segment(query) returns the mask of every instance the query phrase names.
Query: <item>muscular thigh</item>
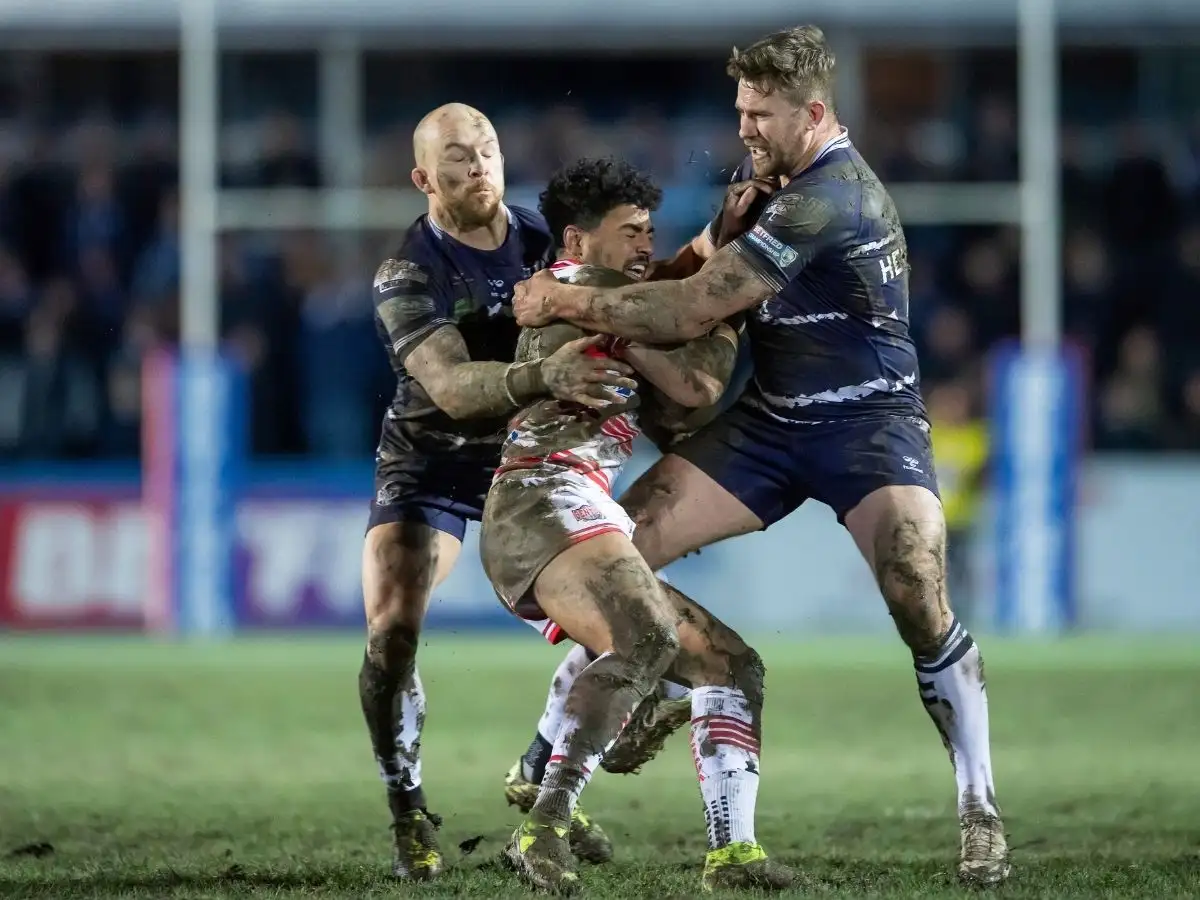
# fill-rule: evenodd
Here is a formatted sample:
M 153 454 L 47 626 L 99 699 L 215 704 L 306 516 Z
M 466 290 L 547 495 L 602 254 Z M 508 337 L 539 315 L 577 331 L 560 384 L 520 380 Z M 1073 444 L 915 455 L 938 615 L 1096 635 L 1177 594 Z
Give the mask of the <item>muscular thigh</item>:
M 533 585 L 533 595 L 540 610 L 576 641 L 596 654 L 613 650 L 626 653 L 646 637 L 673 631 L 674 615 L 657 578 L 626 535 L 609 531 L 570 546 L 544 566 Z
M 621 498 L 621 503 L 635 523 L 634 544 L 652 569 L 657 570 L 688 553 L 726 538 L 761 530 L 764 522 L 740 500 L 695 464 L 676 454 L 667 454 L 640 477 Z
M 461 551 L 461 542 L 450 534 L 419 521 L 400 521 L 376 525 L 367 532 L 363 554 L 363 588 L 366 617 L 369 625 L 402 624 L 418 629 L 426 611 L 431 593 L 450 573 Z
M 845 524 L 864 558 L 879 578 L 883 570 L 909 559 L 920 559 L 926 567 L 931 565 L 944 575 L 946 534 L 943 512 L 939 498 L 926 488 L 912 485 L 897 485 L 876 489 L 845 515 Z

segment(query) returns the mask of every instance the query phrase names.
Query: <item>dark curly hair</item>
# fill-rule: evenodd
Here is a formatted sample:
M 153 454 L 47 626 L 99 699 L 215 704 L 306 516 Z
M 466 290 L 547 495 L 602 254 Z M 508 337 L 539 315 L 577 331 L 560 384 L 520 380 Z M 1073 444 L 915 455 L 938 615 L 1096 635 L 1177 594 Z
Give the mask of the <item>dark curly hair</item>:
M 629 204 L 653 212 L 662 202 L 662 190 L 646 175 L 627 162 L 612 158 L 597 159 L 585 158 L 561 169 L 552 176 L 546 189 L 539 195 L 539 209 L 550 227 L 556 246 L 562 246 L 564 229 L 571 224 L 586 230 L 594 229 L 606 215 L 618 206 Z

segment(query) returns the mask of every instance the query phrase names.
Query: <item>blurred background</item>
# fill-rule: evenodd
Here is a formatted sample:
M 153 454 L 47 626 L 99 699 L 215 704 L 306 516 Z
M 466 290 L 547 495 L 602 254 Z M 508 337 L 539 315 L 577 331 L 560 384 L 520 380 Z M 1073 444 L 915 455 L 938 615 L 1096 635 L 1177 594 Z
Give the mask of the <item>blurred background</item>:
M 472 103 L 492 117 L 502 139 L 511 204 L 533 205 L 550 172 L 582 155 L 623 155 L 657 176 L 667 197 L 656 221 L 663 256 L 704 227 L 743 154 L 724 64 L 731 46 L 795 23 L 798 9 L 769 0 L 748 11 L 617 0 L 544 12 L 538 4 L 446 1 L 432 6 L 352 0 L 336 3 L 218 2 L 219 52 L 209 55 L 199 10 L 190 67 L 182 66 L 178 2 L 57 1 L 53 4 L 0 3 L 0 582 L 0 629 L 97 626 L 219 631 L 247 627 L 356 627 L 361 621 L 358 564 L 379 423 L 395 385 L 372 324 L 371 273 L 424 205 L 410 183 L 412 127 L 424 112 L 451 99 Z M 1051 107 L 1061 204 L 1053 205 L 1053 292 L 1023 299 L 1021 198 L 1022 93 L 1015 3 L 807 3 L 803 15 L 825 28 L 838 54 L 839 108 L 857 146 L 893 190 L 905 221 L 911 260 L 911 311 L 950 524 L 954 598 L 976 630 L 1200 630 L 1190 559 L 1200 527 L 1200 5 L 1186 3 L 1060 2 L 1055 67 L 1041 69 Z M 806 507 L 784 526 L 683 560 L 670 571 L 699 599 L 743 628 L 792 634 L 886 632 L 891 626 L 864 565 L 828 510 Z M 1060 400 L 1005 401 L 1004 341 L 1021 337 L 1023 302 L 1061 304 Z M 173 382 L 185 294 L 200 322 L 214 308 L 221 365 L 244 373 L 220 410 L 154 389 Z M 509 627 L 469 548 L 430 616 L 435 627 Z M 213 195 L 199 178 L 198 218 L 181 217 L 181 146 L 214 151 Z M 219 579 L 197 587 L 196 501 L 218 529 Z M 1033 612 L 1023 612 L 1020 582 L 1032 552 L 1047 571 Z M 215 250 L 185 290 L 184 248 L 204 250 L 211 229 Z M 213 449 L 221 459 L 198 477 L 186 462 Z M 1027 486 L 1053 494 L 1051 508 L 1029 506 Z

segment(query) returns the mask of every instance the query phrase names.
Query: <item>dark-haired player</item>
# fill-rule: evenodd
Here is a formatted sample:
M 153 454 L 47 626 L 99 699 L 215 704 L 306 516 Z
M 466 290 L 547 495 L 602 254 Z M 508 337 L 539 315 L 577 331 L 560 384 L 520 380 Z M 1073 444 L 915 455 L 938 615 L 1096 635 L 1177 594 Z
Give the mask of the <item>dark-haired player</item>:
M 754 380 L 737 404 L 709 426 L 680 444 L 632 487 L 624 501 L 637 526 L 636 544 L 654 569 L 720 539 L 769 527 L 810 498 L 831 506 L 872 568 L 901 636 L 913 654 L 920 695 L 949 752 L 955 771 L 961 839 L 960 878 L 971 883 L 996 884 L 1009 875 L 1007 845 L 993 786 L 986 695 L 980 651 L 950 609 L 945 582 L 945 524 L 934 473 L 928 420 L 920 393 L 918 363 L 908 328 L 908 261 L 904 234 L 893 201 L 838 123 L 833 104 L 834 59 L 819 28 L 805 26 L 770 35 L 729 59 L 728 72 L 736 81 L 740 128 L 756 176 L 786 179 L 752 230 L 716 252 L 696 275 L 680 280 L 602 289 L 565 286 L 547 273 L 518 287 L 514 305 L 519 323 L 533 327 L 563 318 L 585 328 L 643 341 L 687 340 L 741 310 L 750 314 L 747 329 L 755 370 Z
M 413 183 L 428 197 L 428 211 L 411 226 L 395 256 L 379 266 L 374 285 L 376 325 L 399 381 L 385 420 L 377 453 L 375 489 L 363 554 L 363 585 L 368 636 L 359 682 L 361 704 L 393 818 L 396 877 L 427 880 L 445 866 L 421 786 L 420 740 L 426 702 L 415 664 L 419 633 L 432 591 L 448 574 L 458 558 L 467 520 L 478 520 L 497 461 L 507 418 L 532 400 L 553 397 L 589 408 L 606 404 L 610 388 L 633 388 L 629 365 L 586 355 L 595 340 L 571 341 L 535 366 L 512 364 L 518 332 L 509 308 L 513 284 L 549 263 L 553 242 L 540 215 L 504 204 L 503 159 L 493 126 L 481 112 L 458 103 L 429 112 L 415 130 Z
M 625 162 L 609 159 L 583 159 L 556 172 L 539 198 L 539 208 L 553 235 L 559 236 L 561 258 L 625 273 L 632 280 L 644 280 L 653 265 L 653 228 L 650 215 L 661 204 L 662 189 Z M 554 673 L 535 736 L 524 756 L 508 772 L 504 790 L 508 801 L 527 813 L 534 802 L 564 714 L 566 699 L 576 676 L 595 658 L 583 645 L 574 643 Z M 662 740 L 691 716 L 687 689 L 663 681 L 658 689 L 662 702 L 653 735 Z M 656 746 L 643 743 L 648 729 L 628 728 L 606 756 L 626 760 L 628 770 L 635 768 L 651 756 Z M 573 847 L 590 839 L 581 824 L 574 821 L 571 835 Z M 546 635 L 555 644 L 560 636 L 557 632 Z
M 652 228 L 649 222 L 630 221 L 631 209 L 656 210 L 661 198 L 660 189 L 625 163 L 586 159 L 555 174 L 540 197 L 539 208 L 554 235 L 563 235 L 563 253 L 588 264 L 621 271 L 634 280 L 686 277 L 698 270 L 716 249 L 747 229 L 778 184 L 774 180 L 753 178 L 747 162 L 734 176 L 723 207 L 707 227 L 669 259 L 652 260 Z M 691 698 L 688 690 L 664 679 L 639 707 L 601 762 L 602 769 L 617 774 L 635 773 L 662 749 L 667 738 L 691 719 Z M 542 716 L 526 753 L 508 771 L 505 781 L 506 800 L 526 812 L 532 807 L 562 719 L 567 696 L 575 678 L 595 656 L 580 644 L 573 644 L 553 674 Z M 689 409 L 659 396 L 654 416 L 641 418 L 641 429 L 662 451 L 714 418 L 716 406 Z M 571 841 L 577 852 L 607 839 L 597 825 L 577 808 L 577 818 L 572 822 Z
M 707 407 L 719 401 L 737 360 L 737 335 L 728 325 L 719 322 L 708 334 L 681 345 L 658 347 L 610 340 L 601 352 L 632 364 L 643 382 L 638 391 L 614 393 L 610 407 L 598 411 L 555 400 L 533 401 L 514 417 L 484 512 L 480 546 L 485 570 L 503 602 L 553 641 L 565 634 L 591 652 L 568 689 L 546 769 L 531 809 L 506 850 L 507 860 L 535 887 L 562 892 L 579 884 L 568 838 L 573 809 L 586 784 L 632 713 L 664 676 L 691 687 L 692 738 L 710 838 L 703 885 L 786 888 L 792 873 L 768 861 L 754 834 L 762 687 L 762 662 L 738 635 L 677 591 L 659 582 L 631 542 L 633 523 L 611 495 L 611 485 L 630 456 L 641 416 L 656 416 L 665 401 L 688 407 Z M 582 284 L 623 284 L 645 274 L 651 255 L 650 215 L 661 193 L 633 168 L 614 160 L 583 160 L 558 174 L 542 196 L 541 209 L 561 242 L 560 259 L 550 268 L 556 277 Z M 518 365 L 533 364 L 584 333 L 566 322 L 523 331 L 517 351 Z

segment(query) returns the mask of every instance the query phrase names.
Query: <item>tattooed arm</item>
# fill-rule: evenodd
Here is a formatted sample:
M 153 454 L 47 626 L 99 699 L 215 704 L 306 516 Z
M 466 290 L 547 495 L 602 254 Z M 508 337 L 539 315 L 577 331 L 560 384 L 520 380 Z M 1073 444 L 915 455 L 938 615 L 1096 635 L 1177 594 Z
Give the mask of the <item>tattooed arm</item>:
M 405 366 L 426 391 L 437 406 L 454 419 L 465 419 L 501 416 L 546 393 L 547 389 L 541 369 L 542 361 L 512 365 L 503 362 L 485 361 L 471 362 L 466 344 L 459 330 L 452 325 L 444 325 L 421 342 L 407 357 Z
M 519 363 L 471 360 L 464 338 L 451 319 L 451 304 L 440 297 L 430 271 L 410 261 L 386 260 L 376 275 L 374 290 L 377 320 L 386 334 L 393 357 L 420 383 L 434 404 L 455 420 L 502 416 L 537 398 L 550 395 L 591 406 L 602 406 L 609 397 L 602 388 L 605 383 L 633 389 L 637 384 L 626 377 L 633 370 L 623 363 L 590 358 L 584 351 L 599 338 L 570 342 L 548 358 Z
M 585 328 L 651 344 L 693 339 L 710 331 L 718 322 L 756 306 L 780 292 L 840 233 L 854 224 L 837 212 L 840 207 L 824 190 L 793 182 L 773 199 L 754 228 L 717 251 L 699 272 L 683 280 L 635 284 L 616 288 L 599 288 L 562 284 L 552 277 L 539 275 L 517 286 L 513 306 L 518 322 L 529 327 L 560 317 Z
M 711 406 L 719 401 L 729 383 L 737 358 L 738 339 L 736 330 L 721 322 L 710 334 L 673 349 L 633 344 L 624 350 L 622 357 L 670 400 L 689 408 Z
M 719 250 L 698 273 L 684 280 L 634 284 L 622 287 L 601 289 L 562 284 L 552 277 L 536 277 L 518 285 L 513 307 L 521 324 L 539 324 L 555 318 L 565 319 L 588 330 L 614 334 L 628 339 L 650 343 L 666 343 L 693 339 L 703 336 L 726 318 L 757 305 L 777 291 L 760 279 L 752 266 L 735 248 L 736 244 Z

